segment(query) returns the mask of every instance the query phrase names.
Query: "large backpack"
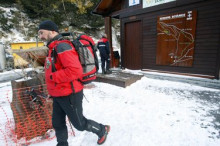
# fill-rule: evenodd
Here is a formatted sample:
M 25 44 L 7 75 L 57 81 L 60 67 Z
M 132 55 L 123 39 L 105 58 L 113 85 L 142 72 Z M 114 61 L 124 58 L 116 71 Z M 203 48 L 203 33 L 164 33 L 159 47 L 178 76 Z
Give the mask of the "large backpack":
M 83 70 L 83 76 L 81 80 L 80 80 L 83 84 L 87 84 L 95 80 L 96 78 L 96 72 L 98 71 L 99 67 L 98 58 L 96 53 L 97 49 L 95 49 L 95 44 L 92 38 L 86 35 L 81 35 L 76 39 L 72 41 L 71 42 L 75 48 L 79 56 L 79 60 L 82 66 Z M 65 36 L 72 35 L 71 33 L 61 33 L 61 35 Z

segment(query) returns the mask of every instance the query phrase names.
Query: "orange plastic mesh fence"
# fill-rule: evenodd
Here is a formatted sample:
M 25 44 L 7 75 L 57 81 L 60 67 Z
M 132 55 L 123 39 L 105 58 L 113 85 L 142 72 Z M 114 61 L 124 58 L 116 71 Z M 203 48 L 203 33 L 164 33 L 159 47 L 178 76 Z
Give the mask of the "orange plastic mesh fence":
M 55 134 L 52 128 L 52 100 L 44 97 L 47 95 L 46 85 L 38 85 L 40 86 L 35 86 L 22 88 L 18 89 L 13 89 L 13 97 L 11 101 L 9 91 L 7 91 L 5 96 L 6 100 L 10 105 L 12 113 L 10 113 L 0 105 L 0 110 L 4 120 L 6 122 L 4 127 L 0 122 L 0 140 L 4 140 L 6 146 L 12 141 L 17 144 L 25 143 L 25 144 L 41 142 L 45 140 L 50 140 L 55 138 Z M 70 124 L 67 124 L 68 128 L 71 135 L 75 135 L 74 131 L 70 128 Z M 36 98 L 34 99 L 35 96 L 31 96 L 30 91 L 35 91 Z
M 17 139 L 19 139 L 23 137 L 28 140 L 38 136 L 42 136 L 48 131 L 46 130 L 52 129 L 51 119 L 52 109 L 52 102 L 48 102 L 47 100 L 43 99 L 44 97 L 42 96 L 44 92 L 42 91 L 46 91 L 44 86 L 38 85 L 40 86 L 22 88 L 20 89 L 14 89 L 13 92 L 13 97 L 11 105 L 11 108 L 13 112 L 15 124 L 15 134 L 17 135 Z M 29 93 L 32 89 L 36 90 L 38 92 L 36 97 L 31 97 Z M 32 99 L 37 98 L 34 100 Z

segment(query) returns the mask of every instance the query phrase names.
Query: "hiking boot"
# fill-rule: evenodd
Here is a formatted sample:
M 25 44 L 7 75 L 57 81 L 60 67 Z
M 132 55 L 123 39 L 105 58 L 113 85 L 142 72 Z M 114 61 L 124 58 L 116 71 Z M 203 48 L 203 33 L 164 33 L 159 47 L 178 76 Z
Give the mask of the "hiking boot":
M 111 74 L 113 72 L 110 70 L 106 70 L 106 74 Z
M 97 144 L 101 145 L 102 144 L 106 141 L 107 137 L 108 134 L 110 130 L 110 126 L 109 125 L 105 125 L 105 132 L 103 136 L 98 139 Z
M 104 68 L 102 68 L 102 74 L 106 74 L 106 72 Z

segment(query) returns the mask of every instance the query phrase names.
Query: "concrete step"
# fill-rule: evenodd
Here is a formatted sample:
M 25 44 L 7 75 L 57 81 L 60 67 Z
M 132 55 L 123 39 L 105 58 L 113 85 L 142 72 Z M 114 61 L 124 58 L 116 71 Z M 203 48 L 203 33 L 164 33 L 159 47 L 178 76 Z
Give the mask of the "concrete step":
M 110 74 L 102 74 L 98 73 L 97 76 L 97 77 L 96 81 L 98 82 L 102 82 L 112 84 L 117 86 L 124 87 L 124 88 L 130 85 L 138 80 L 140 80 L 143 76 L 144 75 L 140 75 L 129 73 L 127 73 L 119 71 L 114 71 Z

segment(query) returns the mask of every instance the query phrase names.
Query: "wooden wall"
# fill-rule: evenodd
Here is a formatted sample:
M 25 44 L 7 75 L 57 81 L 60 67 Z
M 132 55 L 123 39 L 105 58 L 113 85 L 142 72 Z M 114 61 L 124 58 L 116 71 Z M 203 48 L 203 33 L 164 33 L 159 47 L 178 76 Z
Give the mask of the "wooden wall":
M 142 69 L 147 69 L 164 71 L 184 73 L 206 75 L 216 78 L 219 78 L 220 62 L 220 0 L 177 0 L 176 2 L 172 2 L 164 5 L 148 8 L 143 9 L 141 5 L 133 7 L 129 7 L 124 6 L 124 10 L 120 13 L 121 27 L 121 37 L 122 59 L 122 67 L 126 67 L 123 62 L 124 62 L 123 57 L 125 49 L 125 40 L 124 36 L 125 34 L 125 30 L 124 25 L 129 22 L 141 20 L 142 24 L 142 39 L 141 43 L 142 47 Z M 197 13 L 197 22 L 195 40 L 194 56 L 193 63 L 192 67 L 180 67 L 172 66 L 156 65 L 157 34 L 157 17 L 163 15 L 169 15 L 175 13 L 183 12 L 196 9 Z

